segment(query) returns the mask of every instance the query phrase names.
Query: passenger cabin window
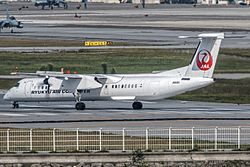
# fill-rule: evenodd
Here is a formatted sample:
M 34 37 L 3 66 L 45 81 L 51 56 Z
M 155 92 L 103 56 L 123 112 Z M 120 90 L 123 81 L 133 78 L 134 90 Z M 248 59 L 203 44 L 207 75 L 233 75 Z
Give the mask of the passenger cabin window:
M 109 85 L 105 85 L 105 88 L 109 87 L 107 86 Z

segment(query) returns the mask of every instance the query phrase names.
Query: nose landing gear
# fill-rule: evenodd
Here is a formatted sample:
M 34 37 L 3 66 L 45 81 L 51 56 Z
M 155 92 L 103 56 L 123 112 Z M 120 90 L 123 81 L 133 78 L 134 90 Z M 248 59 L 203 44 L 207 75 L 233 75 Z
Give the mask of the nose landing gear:
M 84 104 L 81 100 L 81 96 L 83 92 L 82 90 L 78 90 L 73 94 L 75 98 L 77 103 L 75 105 L 75 109 L 78 110 L 84 110 L 86 107 L 85 102 Z
M 137 101 L 132 104 L 133 109 L 138 110 L 142 109 L 143 107 L 142 103 Z

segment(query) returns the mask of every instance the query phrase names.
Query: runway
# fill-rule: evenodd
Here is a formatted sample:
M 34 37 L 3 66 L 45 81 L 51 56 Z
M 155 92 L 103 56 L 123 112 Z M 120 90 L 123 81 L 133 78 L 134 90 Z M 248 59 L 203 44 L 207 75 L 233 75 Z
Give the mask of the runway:
M 249 48 L 250 30 L 250 11 L 248 7 L 240 8 L 236 6 L 230 7 L 209 7 L 205 6 L 194 8 L 190 5 L 168 5 L 164 4 L 158 5 L 147 5 L 147 9 L 136 9 L 133 4 L 90 4 L 89 10 L 76 10 L 77 3 L 70 4 L 70 8 L 67 10 L 57 9 L 53 10 L 44 10 L 36 9 L 32 3 L 28 3 L 29 8 L 18 11 L 16 10 L 22 5 L 13 3 L 8 5 L 10 13 L 25 24 L 23 29 L 15 29 L 15 34 L 10 34 L 8 29 L 3 30 L 0 34 L 1 37 L 6 37 L 36 39 L 46 39 L 75 40 L 81 42 L 87 40 L 110 40 L 116 42 L 123 42 L 125 45 L 128 44 L 139 46 L 160 46 L 164 48 L 194 48 L 197 44 L 197 39 L 188 39 L 188 43 L 186 39 L 178 39 L 178 36 L 184 35 L 195 36 L 201 33 L 210 32 L 225 32 L 228 36 L 236 35 L 245 36 L 245 38 L 224 40 L 222 47 L 237 48 Z M 0 19 L 4 19 L 6 4 L 0 7 Z M 81 18 L 74 18 L 76 12 Z
M 76 111 L 74 108 L 74 102 L 44 103 L 21 103 L 19 109 L 12 109 L 10 102 L 4 102 L 1 97 L 0 106 L 0 126 L 3 127 L 48 128 L 109 128 L 116 129 L 114 128 L 152 127 L 194 127 L 237 126 L 250 126 L 250 105 L 225 104 L 219 103 L 197 102 L 186 101 L 168 100 L 153 102 L 144 102 L 144 110 L 135 110 L 131 109 L 131 102 L 116 102 L 112 101 L 98 102 L 86 102 L 87 109 L 83 111 Z

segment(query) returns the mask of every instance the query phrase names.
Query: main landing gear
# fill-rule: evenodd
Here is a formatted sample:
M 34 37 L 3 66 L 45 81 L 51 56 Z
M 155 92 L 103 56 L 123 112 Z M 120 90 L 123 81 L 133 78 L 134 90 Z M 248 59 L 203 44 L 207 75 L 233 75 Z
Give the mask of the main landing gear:
M 75 106 L 76 110 L 84 110 L 86 108 L 85 103 L 84 103 L 80 101 L 76 103 Z
M 138 110 L 142 109 L 143 107 L 142 103 L 137 101 L 132 104 L 133 109 Z
M 16 109 L 14 108 L 19 108 L 19 106 L 18 102 L 14 101 L 13 104 L 13 108 Z

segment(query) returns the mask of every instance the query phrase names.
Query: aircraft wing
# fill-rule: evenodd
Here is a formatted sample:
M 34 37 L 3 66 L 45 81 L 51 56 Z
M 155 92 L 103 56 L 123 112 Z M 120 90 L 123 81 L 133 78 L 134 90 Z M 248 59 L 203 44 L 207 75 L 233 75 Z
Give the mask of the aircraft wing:
M 35 73 L 30 73 L 16 72 L 12 72 L 11 75 L 15 75 L 22 76 L 25 78 L 26 77 L 47 77 L 45 78 L 54 77 L 60 79 L 64 78 L 64 79 L 68 80 L 66 79 L 82 79 L 82 77 L 76 74 L 65 74 L 61 72 L 49 71 L 38 71 Z
M 7 22 L 5 21 L 1 21 L 0 24 L 0 28 L 4 28 L 6 26 Z
M 66 89 L 71 92 L 74 93 L 77 88 L 81 82 L 82 79 L 84 79 L 80 76 L 76 74 L 63 74 L 62 72 L 44 71 L 37 71 L 36 73 L 32 73 L 14 72 L 10 74 L 13 75 L 21 76 L 21 78 L 40 77 L 44 78 L 43 83 L 45 84 L 52 85 L 53 88 L 60 89 L 61 88 Z
M 53 82 L 53 78 L 61 80 L 61 84 L 63 84 L 64 88 L 71 89 L 83 90 L 84 89 L 95 89 L 100 88 L 105 84 L 114 84 L 120 81 L 124 77 L 118 76 L 113 76 L 102 74 L 87 75 L 71 74 L 64 74 L 63 72 L 47 71 L 38 71 L 35 73 L 30 73 L 14 72 L 10 74 L 15 75 L 22 76 L 23 78 L 34 77 L 44 77 L 45 79 L 44 81 L 47 83 Z
M 54 78 L 58 80 L 61 80 L 61 85 L 63 85 L 63 88 L 68 90 L 73 93 L 77 90 L 94 89 L 101 88 L 103 85 L 99 83 L 92 77 L 87 75 L 69 74 L 63 74 L 57 73 L 59 74 L 53 73 L 55 74 L 39 74 L 40 77 L 43 77 L 48 78 L 48 83 L 50 83 L 50 80 Z M 52 81 L 51 81 L 52 84 L 54 82 Z
M 113 84 L 118 82 L 123 78 L 119 76 L 112 76 L 101 74 L 91 75 L 87 75 L 69 74 L 64 74 L 61 72 L 48 72 L 44 73 L 43 71 L 39 71 L 35 74 L 41 77 L 47 77 L 45 78 L 53 77 L 63 80 L 63 84 L 66 89 L 66 87 L 69 89 L 73 87 L 77 87 L 75 89 L 79 90 L 90 89 L 95 89 L 100 88 L 105 84 Z
M 99 88 L 103 86 L 104 85 L 98 82 L 97 82 L 93 76 L 84 75 L 74 74 L 64 74 L 63 72 L 45 71 L 38 71 L 35 73 L 28 73 L 14 72 L 10 74 L 15 75 L 22 76 L 23 78 L 32 77 L 44 77 L 44 83 L 50 84 L 54 83 L 53 80 L 60 80 L 60 85 L 63 85 L 63 88 L 66 89 L 70 90 L 74 92 L 74 90 L 95 89 Z

